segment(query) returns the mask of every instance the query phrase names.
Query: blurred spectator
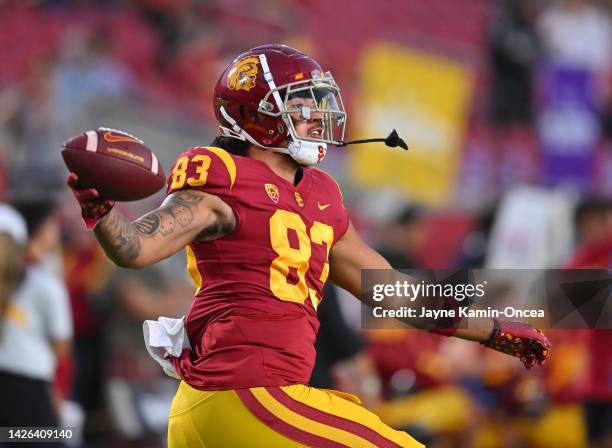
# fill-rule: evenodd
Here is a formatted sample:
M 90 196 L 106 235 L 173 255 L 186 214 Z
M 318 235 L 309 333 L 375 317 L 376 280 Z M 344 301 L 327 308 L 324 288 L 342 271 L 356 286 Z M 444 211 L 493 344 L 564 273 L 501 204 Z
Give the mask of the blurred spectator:
M 604 239 L 612 235 L 612 200 L 599 197 L 593 197 L 582 200 L 577 206 L 575 213 L 575 223 L 577 230 L 577 239 L 580 244 L 590 243 Z
M 30 264 L 38 264 L 42 267 L 46 267 L 53 273 L 58 276 L 63 276 L 60 248 L 60 240 L 61 232 L 59 219 L 56 212 L 56 203 L 54 199 L 46 197 L 44 192 L 40 192 L 40 196 L 24 197 L 20 197 L 11 201 L 12 205 L 25 219 L 30 237 L 26 252 L 26 262 Z
M 0 421 L 7 426 L 58 427 L 57 410 L 54 405 L 50 389 L 57 358 L 66 353 L 69 347 L 72 330 L 67 293 L 62 283 L 47 270 L 35 265 L 25 267 L 24 258 L 27 242 L 27 231 L 25 221 L 11 208 L 0 204 L 0 254 L 2 258 L 1 300 L 2 308 L 0 315 L 2 327 L 0 335 L 0 382 L 3 391 L 0 403 Z
M 81 221 L 79 208 L 74 206 L 72 199 L 60 203 L 60 215 L 62 226 L 64 272 L 69 294 L 74 324 L 74 378 L 71 388 L 71 398 L 85 410 L 84 441 L 87 446 L 106 446 L 104 440 L 111 428 L 103 396 L 104 389 L 103 376 L 105 360 L 104 332 L 107 331 L 105 309 L 108 303 L 108 298 L 103 291 L 108 282 L 110 265 L 102 251 L 96 243 L 93 234 L 86 231 Z
M 474 358 L 466 355 L 460 344 L 455 345 L 454 356 L 450 357 L 440 349 L 447 340 L 437 335 L 396 328 L 367 330 L 368 351 L 374 362 L 382 382 L 384 402 L 375 410 L 382 420 L 396 428 L 404 429 L 418 437 L 420 441 L 431 447 L 466 446 L 457 442 L 456 437 L 466 430 L 470 420 L 473 416 L 473 406 L 466 392 L 454 384 L 460 372 L 454 364 L 454 358 L 462 358 L 468 362 Z
M 586 419 L 590 446 L 594 448 L 606 448 L 612 446 L 612 350 L 612 329 L 598 329 L 585 332 L 584 336 L 587 340 L 589 367 L 586 379 L 586 387 L 581 398 L 585 400 Z M 575 214 L 579 245 L 574 255 L 566 265 L 567 268 L 587 268 L 612 269 L 612 201 L 604 198 L 589 198 L 580 203 Z
M 611 67 L 612 57 L 612 27 L 609 16 L 592 0 L 562 0 L 551 2 L 550 8 L 543 12 L 539 20 L 538 26 L 544 47 L 550 59 L 555 62 L 565 65 L 583 67 L 595 72 L 603 73 Z
M 539 60 L 540 52 L 540 45 L 535 26 L 535 20 L 538 10 L 537 3 L 530 0 L 502 0 L 497 2 L 497 18 L 492 22 L 489 37 L 489 59 L 492 81 L 489 101 L 491 114 L 491 120 L 494 125 L 494 137 L 490 142 L 494 151 L 494 172 L 492 186 L 488 195 L 495 195 L 515 184 L 533 182 L 536 176 L 537 148 L 532 129 L 534 113 L 534 72 Z
M 538 87 L 539 95 L 538 131 L 541 145 L 542 182 L 547 185 L 563 185 L 584 194 L 594 190 L 594 167 L 603 127 L 602 117 L 608 100 L 610 69 L 612 65 L 612 23 L 609 16 L 592 0 L 565 0 L 551 3 L 537 21 L 545 55 L 542 61 Z
M 131 90 L 131 76 L 124 66 L 111 56 L 105 34 L 100 30 L 96 33 L 72 28 L 65 33 L 59 59 L 55 60 L 37 60 L 32 63 L 29 77 L 23 82 L 6 88 L 0 92 L 0 123 L 7 131 L 4 138 L 10 138 L 5 144 L 10 146 L 11 182 L 12 189 L 58 189 L 62 187 L 64 178 L 64 166 L 58 153 L 62 142 L 71 135 L 80 131 L 88 121 L 86 113 L 95 101 L 107 101 L 121 97 Z
M 559 267 L 571 249 L 573 238 L 572 212 L 573 206 L 572 196 L 563 192 L 527 186 L 522 186 L 514 189 L 507 194 L 500 203 L 491 235 L 490 244 L 485 263 L 487 268 L 496 269 L 538 269 Z
M 605 137 L 611 141 L 612 141 L 612 94 L 609 93 L 612 92 L 612 72 L 610 75 L 610 85 L 608 89 L 608 98 L 606 107 L 604 108 L 604 112 L 602 116 L 602 127 Z
M 4 200 L 5 198 L 7 186 L 6 169 L 6 164 L 5 159 L 4 161 L 1 154 L 0 156 L 0 201 Z
M 612 201 L 608 199 L 595 197 L 585 199 L 576 207 L 575 216 L 575 221 L 578 243 L 577 248 L 566 267 L 578 268 L 587 267 L 595 267 L 606 268 L 612 265 Z
M 461 268 L 483 268 L 489 246 L 490 237 L 497 209 L 493 206 L 480 213 L 475 226 L 465 237 L 462 244 L 460 259 L 457 265 Z
M 76 27 L 72 27 L 66 30 L 63 36 L 60 50 L 53 76 L 54 107 L 57 115 L 64 140 L 81 130 L 85 120 L 83 115 L 95 101 L 112 101 L 116 99 L 122 99 L 133 91 L 134 83 L 131 74 L 125 65 L 114 56 L 108 32 L 104 26 L 92 29 Z M 56 152 L 62 141 L 56 142 Z
M 159 52 L 157 62 L 160 69 L 165 70 L 169 67 L 171 67 L 175 57 L 181 45 L 202 30 L 200 21 L 194 10 L 194 2 L 187 0 L 137 0 L 136 5 L 144 18 L 148 22 L 152 25 L 161 41 L 161 48 Z
M 110 299 L 108 314 L 108 328 L 112 328 L 105 336 L 106 358 L 104 373 L 109 410 L 118 439 L 124 442 L 124 446 L 148 448 L 163 446 L 167 422 L 167 410 L 179 384 L 164 374 L 150 357 L 143 342 L 142 321 L 149 319 L 155 319 L 159 316 L 179 317 L 186 313 L 193 296 L 193 286 L 186 281 L 182 254 L 146 269 L 140 270 L 117 269 L 110 277 L 108 292 Z
M 52 67 L 49 61 L 34 61 L 29 76 L 23 83 L 8 87 L 0 93 L 0 124 L 3 125 L 12 139 L 10 159 L 12 168 L 9 173 L 11 187 L 16 189 L 18 185 L 27 188 L 34 186 L 39 189 L 56 188 L 60 185 L 61 160 L 57 156 L 57 150 L 62 137 L 59 131 L 59 115 L 56 110 L 52 78 Z
M 377 249 L 382 256 L 396 269 L 415 269 L 419 267 L 419 255 L 424 248 L 425 238 L 425 229 L 424 210 L 417 206 L 406 206 L 398 215 L 395 219 L 392 224 L 388 225 L 381 233 L 381 241 L 380 245 Z
M 167 68 L 167 78 L 172 83 L 173 91 L 181 97 L 186 106 L 198 116 L 213 119 L 213 92 L 210 86 L 216 83 L 218 75 L 218 65 L 220 61 L 220 54 L 219 45 L 221 40 L 217 34 L 206 32 L 207 27 L 201 29 L 199 34 L 191 39 L 182 43 L 175 54 L 171 66 Z
M 490 35 L 490 56 L 493 81 L 491 96 L 491 105 L 493 122 L 497 125 L 503 127 L 515 124 L 530 126 L 532 118 L 532 97 L 533 71 L 539 55 L 539 44 L 535 28 L 536 6 L 532 0 L 503 0 L 498 2 L 498 14 L 496 19 L 492 24 L 492 29 Z
M 455 191 L 454 203 L 458 206 L 469 210 L 471 209 L 485 207 L 494 202 L 498 195 L 497 191 L 498 183 L 498 156 L 494 139 L 495 130 L 489 126 L 487 121 L 473 120 L 465 143 L 459 181 Z
M 56 212 L 56 200 L 46 197 L 44 192 L 40 192 L 40 196 L 22 197 L 12 200 L 12 204 L 25 219 L 30 237 L 26 250 L 25 259 L 27 264 L 35 265 L 45 269 L 57 277 L 63 278 L 63 267 L 60 240 L 61 231 L 59 218 Z M 77 414 L 81 415 L 80 409 L 76 403 L 67 401 L 70 397 L 70 389 L 73 378 L 73 360 L 71 351 L 58 357 L 53 390 L 63 424 L 64 412 L 67 407 L 74 409 Z M 71 427 L 76 432 L 73 441 L 77 440 L 77 428 L 83 421 L 71 421 Z M 69 317 L 72 323 L 72 316 Z

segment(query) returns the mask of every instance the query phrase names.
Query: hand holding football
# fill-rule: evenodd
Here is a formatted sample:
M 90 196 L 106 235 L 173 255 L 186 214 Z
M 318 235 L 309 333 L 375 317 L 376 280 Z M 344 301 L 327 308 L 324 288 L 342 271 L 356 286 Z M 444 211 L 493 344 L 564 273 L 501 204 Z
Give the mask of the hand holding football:
M 165 185 L 165 173 L 155 154 L 139 139 L 125 132 L 107 128 L 100 128 L 96 130 L 87 131 L 71 138 L 63 144 L 62 156 L 68 169 L 77 175 L 81 188 L 95 188 L 100 193 L 100 198 L 118 201 L 132 201 L 142 199 L 151 195 L 160 190 Z

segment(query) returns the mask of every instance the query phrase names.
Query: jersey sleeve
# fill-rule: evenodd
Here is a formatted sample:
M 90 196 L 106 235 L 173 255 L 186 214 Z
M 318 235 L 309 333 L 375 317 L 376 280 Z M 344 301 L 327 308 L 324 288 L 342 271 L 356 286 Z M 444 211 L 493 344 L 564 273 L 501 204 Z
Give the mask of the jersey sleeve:
M 168 177 L 167 184 L 167 193 L 170 194 L 176 191 L 186 189 L 195 189 L 219 196 L 226 197 L 230 195 L 236 179 L 236 164 L 231 154 L 221 148 L 211 147 L 192 147 L 177 158 Z

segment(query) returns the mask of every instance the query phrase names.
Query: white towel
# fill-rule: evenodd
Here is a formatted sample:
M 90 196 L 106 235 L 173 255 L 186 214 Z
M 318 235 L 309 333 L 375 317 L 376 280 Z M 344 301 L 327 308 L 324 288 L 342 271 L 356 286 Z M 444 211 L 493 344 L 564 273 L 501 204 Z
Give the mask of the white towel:
M 169 376 L 177 379 L 181 379 L 173 365 L 167 358 L 171 356 L 176 357 L 180 356 L 184 348 L 192 349 L 185 328 L 183 318 L 178 319 L 165 317 L 161 316 L 157 321 L 148 320 L 143 323 L 143 329 L 145 344 L 148 352 L 153 359 L 161 365 L 165 373 Z

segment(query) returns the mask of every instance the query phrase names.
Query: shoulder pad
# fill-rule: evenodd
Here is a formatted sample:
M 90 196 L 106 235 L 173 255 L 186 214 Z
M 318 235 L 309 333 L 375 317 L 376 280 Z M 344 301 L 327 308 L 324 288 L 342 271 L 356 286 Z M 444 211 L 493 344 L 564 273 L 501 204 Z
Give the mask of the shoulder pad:
M 174 163 L 168 178 L 168 194 L 178 190 L 189 188 L 196 189 L 214 194 L 230 193 L 236 180 L 237 169 L 233 156 L 225 150 L 217 147 L 192 147 L 180 155 Z

